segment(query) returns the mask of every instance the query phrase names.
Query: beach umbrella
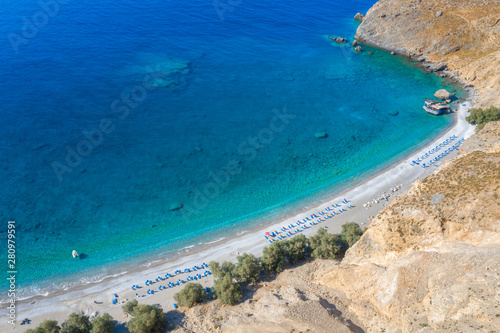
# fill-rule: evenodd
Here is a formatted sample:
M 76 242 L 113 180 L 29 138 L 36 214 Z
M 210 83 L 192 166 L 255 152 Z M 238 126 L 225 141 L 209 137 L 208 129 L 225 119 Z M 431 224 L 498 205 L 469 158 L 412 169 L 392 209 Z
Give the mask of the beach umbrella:
M 265 235 L 268 236 L 271 234 L 269 232 L 265 232 Z

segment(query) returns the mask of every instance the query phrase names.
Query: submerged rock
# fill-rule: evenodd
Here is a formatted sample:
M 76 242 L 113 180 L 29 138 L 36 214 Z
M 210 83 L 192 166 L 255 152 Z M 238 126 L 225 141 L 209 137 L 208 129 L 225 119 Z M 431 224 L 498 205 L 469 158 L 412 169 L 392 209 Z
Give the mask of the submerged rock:
M 169 208 L 170 211 L 175 211 L 180 209 L 183 208 L 183 204 L 181 203 L 173 203 L 175 204 L 171 204 Z
M 325 132 L 316 132 L 315 135 L 315 137 L 319 139 L 323 138 L 327 138 L 328 136 L 329 135 Z
M 444 89 L 439 89 L 441 90 L 435 91 L 437 92 L 433 95 L 437 98 L 441 100 L 447 100 L 451 98 L 451 93 Z
M 396 116 L 400 113 L 399 112 L 394 110 L 392 110 L 388 112 L 390 114 L 388 115 Z

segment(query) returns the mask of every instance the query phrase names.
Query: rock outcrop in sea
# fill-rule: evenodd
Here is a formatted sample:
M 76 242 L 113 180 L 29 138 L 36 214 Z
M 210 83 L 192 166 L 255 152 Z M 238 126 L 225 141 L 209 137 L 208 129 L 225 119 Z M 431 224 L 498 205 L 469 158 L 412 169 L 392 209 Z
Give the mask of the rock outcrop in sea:
M 445 89 L 441 89 L 437 91 L 436 91 L 434 95 L 437 98 L 441 100 L 449 100 L 451 98 L 452 94 Z

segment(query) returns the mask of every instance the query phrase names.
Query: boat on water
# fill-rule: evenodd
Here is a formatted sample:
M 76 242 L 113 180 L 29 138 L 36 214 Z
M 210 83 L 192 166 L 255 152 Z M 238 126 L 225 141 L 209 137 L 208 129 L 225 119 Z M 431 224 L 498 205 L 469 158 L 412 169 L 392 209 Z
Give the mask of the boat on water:
M 446 103 L 439 102 L 431 99 L 426 99 L 424 103 L 423 109 L 428 113 L 434 115 L 441 115 L 450 112 L 450 108 L 448 104 Z
M 79 256 L 80 255 L 76 252 L 78 251 L 73 250 L 72 253 L 73 258 L 75 258 Z

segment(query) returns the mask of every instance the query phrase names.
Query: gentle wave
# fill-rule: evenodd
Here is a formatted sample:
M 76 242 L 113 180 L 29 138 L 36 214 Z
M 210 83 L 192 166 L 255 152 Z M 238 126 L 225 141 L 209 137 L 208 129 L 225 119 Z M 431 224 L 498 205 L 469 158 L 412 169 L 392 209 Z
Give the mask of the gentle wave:
M 74 288 L 82 286 L 86 286 L 92 284 L 96 284 L 108 279 L 116 278 L 121 276 L 125 276 L 129 271 L 122 271 L 122 272 L 111 274 L 100 274 L 84 277 L 80 277 L 77 282 L 66 281 L 48 286 L 41 287 L 36 284 L 31 285 L 27 288 L 22 288 L 18 289 L 16 294 L 17 300 L 21 301 L 42 296 L 45 297 L 58 292 L 63 291 L 67 291 Z M 0 299 L 0 304 L 4 304 L 9 302 L 11 299 L 4 297 Z

